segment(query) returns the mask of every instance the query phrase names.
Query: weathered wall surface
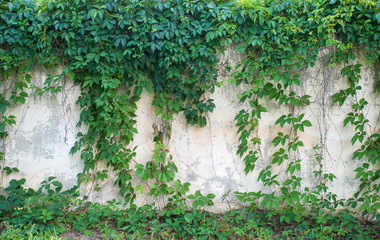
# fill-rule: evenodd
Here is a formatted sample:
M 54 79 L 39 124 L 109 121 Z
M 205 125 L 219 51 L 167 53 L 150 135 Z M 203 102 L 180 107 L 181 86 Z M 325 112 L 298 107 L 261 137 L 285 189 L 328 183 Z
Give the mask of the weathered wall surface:
M 271 142 L 278 131 L 287 131 L 286 124 L 283 129 L 273 123 L 282 115 L 289 113 L 289 109 L 269 101 L 263 103 L 269 111 L 263 114 L 256 134 L 262 139 L 261 150 L 263 159 L 259 161 L 254 172 L 244 175 L 244 162 L 236 154 L 238 143 L 234 118 L 239 111 L 246 106 L 239 104 L 236 96 L 238 92 L 243 90 L 244 86 L 230 86 L 226 82 L 209 97 L 215 99 L 216 109 L 207 115 L 208 125 L 202 128 L 187 125 L 184 117 L 180 115 L 174 117 L 172 128 L 172 137 L 168 147 L 179 170 L 177 177 L 184 181 L 190 181 L 192 190 L 200 189 L 205 194 L 211 192 L 217 195 L 214 210 L 223 210 L 238 203 L 231 193 L 224 202 L 220 201 L 224 194 L 238 191 L 267 190 L 256 180 L 264 164 L 269 163 L 274 150 Z M 5 140 L 6 164 L 20 168 L 19 177 L 27 177 L 28 185 L 35 187 L 49 176 L 57 176 L 67 189 L 76 183 L 76 175 L 82 171 L 83 165 L 78 154 L 71 157 L 69 152 L 75 141 L 78 130 L 76 126 L 80 111 L 74 103 L 80 92 L 78 87 L 68 81 L 64 83 L 62 92 L 55 95 L 49 94 L 39 97 L 31 92 L 27 103 L 13 108 L 10 113 L 16 116 L 17 123 L 10 131 L 10 136 Z M 305 118 L 311 121 L 313 126 L 298 134 L 306 146 L 297 151 L 297 157 L 303 160 L 301 175 L 304 179 L 303 186 L 314 186 L 314 180 L 312 172 L 317 169 L 318 165 L 314 157 L 313 145 L 321 144 L 324 160 L 324 171 L 334 173 L 337 177 L 331 190 L 340 197 L 346 198 L 352 196 L 358 184 L 354 179 L 354 169 L 360 164 L 350 158 L 358 145 L 351 146 L 350 140 L 354 133 L 353 127 L 343 128 L 343 121 L 351 108 L 352 102 L 348 101 L 341 107 L 332 104 L 331 95 L 348 86 L 347 79 L 341 78 L 340 67 L 330 68 L 322 52 L 317 66 L 302 72 L 303 80 L 301 86 L 295 90 L 300 94 L 307 94 L 311 96 L 311 104 L 307 107 L 295 109 L 295 113 L 305 112 Z M 145 162 L 150 160 L 154 149 L 152 124 L 158 120 L 151 105 L 152 97 L 145 93 L 138 104 L 137 125 L 139 132 L 134 142 L 137 147 L 137 162 Z M 379 120 L 380 98 L 374 90 L 374 84 L 378 69 L 372 66 L 363 66 L 361 75 L 363 90 L 359 92 L 359 98 L 366 97 L 369 104 L 366 110 L 367 117 L 371 122 L 372 131 L 378 129 L 380 124 Z M 90 192 L 91 185 L 83 189 L 83 194 L 89 194 L 91 200 L 104 202 L 117 196 L 118 189 L 113 186 L 113 177 L 107 181 L 99 184 L 103 187 L 101 192 Z M 36 68 L 32 75 L 34 83 L 41 86 L 48 71 L 42 68 Z M 232 63 L 238 62 L 241 56 L 232 51 L 226 51 L 225 55 L 220 57 L 222 62 L 228 60 Z M 221 71 L 219 81 L 227 81 L 228 75 L 225 71 Z M 152 200 L 143 196 L 137 199 L 141 203 Z M 357 61 L 364 64 L 363 57 Z M 280 169 L 283 173 L 286 169 Z
M 66 188 L 71 188 L 77 181 L 75 175 L 83 170 L 83 163 L 79 160 L 79 156 L 73 156 L 69 154 L 71 148 L 75 142 L 78 131 L 76 124 L 78 120 L 80 111 L 75 104 L 76 100 L 80 93 L 80 89 L 73 86 L 73 83 L 64 81 L 62 84 L 63 91 L 57 94 L 53 94 L 47 93 L 41 97 L 31 90 L 25 104 L 20 104 L 9 110 L 9 114 L 16 116 L 16 123 L 9 131 L 9 135 L 2 143 L 5 153 L 6 160 L 4 164 L 10 166 L 19 168 L 21 174 L 16 174 L 16 177 L 26 177 L 28 186 L 36 187 L 50 176 L 55 176 L 63 183 Z M 42 87 L 48 73 L 54 73 L 38 66 L 31 74 L 32 78 L 32 84 L 38 87 Z

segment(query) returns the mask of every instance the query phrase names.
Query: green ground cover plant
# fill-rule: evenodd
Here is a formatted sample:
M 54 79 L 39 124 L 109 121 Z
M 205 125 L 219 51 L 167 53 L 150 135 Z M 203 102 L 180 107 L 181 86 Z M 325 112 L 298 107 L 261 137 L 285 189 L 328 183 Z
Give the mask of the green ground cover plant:
M 1 234 L 0 239 L 76 239 L 69 233 L 78 233 L 73 236 L 88 236 L 97 239 L 376 239 L 380 230 L 379 222 L 364 221 L 353 217 L 347 210 L 334 215 L 328 214 L 295 216 L 294 212 L 287 210 L 261 210 L 254 205 L 237 210 L 231 210 L 221 214 L 211 213 L 195 209 L 189 209 L 179 212 L 175 209 L 168 211 L 160 211 L 152 205 L 146 205 L 139 207 L 135 205 L 126 207 L 122 199 L 110 201 L 104 205 L 83 200 L 76 188 L 61 192 L 61 184 L 52 177 L 47 181 L 42 183 L 40 189 L 36 191 L 32 189 L 23 187 L 25 180 L 12 180 L 10 187 L 6 188 L 7 197 L 1 199 L 0 209 L 1 222 L 0 226 Z M 188 208 L 184 204 L 181 208 Z
M 47 179 L 38 190 L 24 188 L 25 179 L 9 181 L 9 186 L 1 184 L 0 215 L 4 236 L 19 234 L 61 233 L 68 229 L 90 233 L 94 229 L 109 237 L 118 235 L 134 238 L 269 238 L 275 237 L 315 239 L 332 238 L 375 238 L 378 228 L 380 203 L 379 191 L 380 131 L 372 128 L 365 114 L 369 102 L 356 94 L 362 90 L 361 81 L 362 64 L 368 64 L 379 70 L 380 42 L 380 3 L 366 0 L 356 1 L 334 0 L 300 1 L 192 1 L 188 0 L 100 1 L 80 0 L 58 1 L 2 1 L 0 6 L 0 139 L 7 139 L 9 130 L 18 120 L 7 111 L 13 106 L 26 103 L 29 88 L 37 95 L 61 92 L 63 81 L 72 81 L 82 90 L 77 102 L 81 109 L 78 127 L 86 126 L 87 131 L 78 133 L 78 140 L 72 148 L 71 154 L 79 154 L 85 169 L 78 176 L 78 185 L 108 179 L 109 172 L 96 168 L 100 162 L 105 162 L 118 176 L 115 183 L 120 189 L 121 203 L 111 202 L 105 206 L 87 202 L 81 197 L 77 187 L 63 192 L 61 183 L 52 178 Z M 214 194 L 203 195 L 200 191 L 189 194 L 190 184 L 176 179 L 177 167 L 168 147 L 173 114 L 183 114 L 190 125 L 206 126 L 206 113 L 212 113 L 217 103 L 207 95 L 222 83 L 217 83 L 219 56 L 230 45 L 236 46 L 235 50 L 245 57 L 234 69 L 227 64 L 227 70 L 232 70 L 229 83 L 237 86 L 244 84 L 247 88 L 237 96 L 243 107 L 235 119 L 239 137 L 237 153 L 244 161 L 246 174 L 251 174 L 260 158 L 261 138 L 254 133 L 267 109 L 263 102 L 270 101 L 290 110 L 274 123 L 281 128 L 272 141 L 275 151 L 258 176 L 258 181 L 272 188 L 272 192 L 235 192 L 236 197 L 248 207 L 221 215 L 202 212 L 202 207 L 213 204 Z M 299 135 L 313 125 L 305 116 L 305 106 L 310 105 L 310 96 L 296 92 L 302 81 L 298 71 L 315 66 L 318 54 L 322 51 L 328 51 L 327 59 L 331 68 L 339 68 L 350 86 L 330 96 L 336 105 L 352 104 L 350 111 L 342 124 L 355 130 L 351 143 L 360 145 L 351 157 L 361 165 L 353 170 L 360 186 L 352 198 L 340 199 L 329 188 L 336 177 L 333 173 L 324 172 L 323 143 L 315 146 L 314 159 L 299 159 L 297 153 L 305 145 Z M 140 98 L 143 90 L 153 95 L 152 104 L 161 120 L 154 125 L 154 143 L 153 157 L 145 164 L 135 164 L 136 149 L 128 147 L 136 134 L 136 103 Z M 50 69 L 63 69 L 59 75 L 49 75 L 42 88 L 32 85 L 30 71 L 39 63 Z M 317 184 L 312 188 L 303 186 L 300 172 L 304 161 L 316 161 L 320 167 L 312 173 Z M 137 208 L 134 204 L 137 194 L 145 193 L 156 198 L 158 203 Z M 2 176 L 19 170 L 6 165 L 6 155 L 3 150 L 0 154 Z M 365 55 L 366 63 L 356 62 L 358 51 Z M 354 217 L 359 214 L 366 220 L 375 221 L 366 225 Z M 285 167 L 285 178 L 280 178 L 276 167 Z M 380 79 L 375 79 L 374 91 L 380 91 Z M 139 178 L 142 184 L 132 185 L 133 178 Z M 94 190 L 99 190 L 99 185 L 94 184 Z M 250 107 L 245 109 L 243 103 L 248 103 Z

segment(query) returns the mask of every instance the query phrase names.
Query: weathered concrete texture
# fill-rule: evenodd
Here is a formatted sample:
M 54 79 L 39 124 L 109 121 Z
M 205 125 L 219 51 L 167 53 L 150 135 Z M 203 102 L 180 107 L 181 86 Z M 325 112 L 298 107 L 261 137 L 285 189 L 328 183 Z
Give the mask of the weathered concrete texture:
M 243 160 L 236 155 L 238 143 L 234 118 L 240 110 L 249 106 L 240 104 L 236 98 L 238 92 L 244 90 L 244 86 L 231 86 L 226 83 L 209 97 L 215 99 L 216 107 L 213 113 L 207 113 L 208 125 L 202 128 L 188 125 L 182 115 L 175 116 L 172 125 L 172 136 L 168 147 L 179 170 L 177 177 L 183 182 L 191 182 L 191 192 L 199 189 L 205 194 L 213 192 L 216 196 L 214 211 L 225 210 L 238 204 L 232 193 L 236 191 L 269 191 L 257 179 L 258 174 L 271 160 L 271 155 L 275 150 L 271 143 L 278 131 L 289 132 L 289 126 L 280 127 L 274 124 L 278 117 L 289 113 L 290 109 L 272 102 L 267 99 L 260 100 L 262 104 L 268 108 L 269 112 L 263 114 L 256 133 L 262 140 L 260 148 L 262 156 L 253 172 L 245 176 Z M 20 170 L 20 174 L 28 179 L 30 185 L 35 187 L 50 175 L 58 176 L 67 189 L 76 183 L 76 176 L 84 167 L 78 155 L 70 156 L 69 151 L 75 141 L 78 130 L 75 126 L 79 116 L 79 110 L 75 103 L 80 91 L 67 80 L 63 92 L 56 95 L 47 94 L 42 97 L 35 97 L 32 92 L 27 104 L 18 106 L 12 109 L 11 113 L 17 117 L 17 125 L 11 129 L 9 137 L 6 142 L 7 165 L 17 166 Z M 310 120 L 314 125 L 298 135 L 305 145 L 296 152 L 293 158 L 302 160 L 302 170 L 298 174 L 304 178 L 302 187 L 316 185 L 312 172 L 320 167 L 315 159 L 313 148 L 317 144 L 322 147 L 323 161 L 323 172 L 334 173 L 337 177 L 330 189 L 340 197 L 348 198 L 355 192 L 358 182 L 354 180 L 354 169 L 359 165 L 359 161 L 353 161 L 350 157 L 359 144 L 351 145 L 350 140 L 354 133 L 354 129 L 351 125 L 343 129 L 343 122 L 353 103 L 351 98 L 341 107 L 332 104 L 331 95 L 348 86 L 348 80 L 341 77 L 340 70 L 341 66 L 330 68 L 322 52 L 316 67 L 301 72 L 303 80 L 300 87 L 292 88 L 299 94 L 307 94 L 311 96 L 309 106 L 294 109 L 294 113 L 305 113 L 304 119 Z M 154 147 L 152 123 L 158 121 L 151 103 L 153 97 L 144 92 L 142 98 L 138 103 L 137 126 L 139 132 L 132 146 L 138 146 L 136 161 L 143 163 L 151 159 Z M 379 121 L 380 97 L 374 91 L 375 72 L 372 66 L 363 66 L 361 75 L 363 90 L 359 92 L 358 99 L 365 97 L 369 103 L 365 116 L 371 121 L 372 132 L 379 129 Z M 90 196 L 90 200 L 103 202 L 118 196 L 118 190 L 113 184 L 114 174 L 109 180 L 101 183 L 102 191 L 98 192 L 91 191 L 91 184 L 83 187 L 82 193 Z M 229 49 L 221 58 L 221 62 L 228 60 L 234 65 L 243 57 Z M 33 73 L 34 82 L 41 85 L 46 76 L 47 70 L 38 67 Z M 140 204 L 155 200 L 142 194 L 137 199 Z M 228 80 L 228 74 L 221 69 L 219 81 Z M 279 169 L 280 179 L 284 180 L 286 165 Z M 357 61 L 363 63 L 365 58 L 361 57 Z M 222 202 L 223 195 L 227 200 Z M 98 168 L 105 168 L 99 164 Z M 137 178 L 134 183 L 139 184 Z
M 217 104 L 214 113 L 208 115 L 209 124 L 203 128 L 189 127 L 182 116 L 177 116 L 173 124 L 173 132 L 170 149 L 179 166 L 179 176 L 186 181 L 190 181 L 195 189 L 199 188 L 205 193 L 212 192 L 217 195 L 217 199 L 221 199 L 225 193 L 237 191 L 255 191 L 259 190 L 268 191 L 257 179 L 259 173 L 271 160 L 271 155 L 274 151 L 271 142 L 280 130 L 286 134 L 289 130 L 289 124 L 282 127 L 273 124 L 282 114 L 288 114 L 291 110 L 284 106 L 279 107 L 266 99 L 260 101 L 270 111 L 262 114 L 262 119 L 256 133 L 262 139 L 261 150 L 263 158 L 258 161 L 255 171 L 245 176 L 243 162 L 235 153 L 238 145 L 234 117 L 243 108 L 250 109 L 237 103 L 236 95 L 240 91 L 236 87 L 225 85 L 211 96 Z M 358 182 L 354 180 L 355 175 L 354 170 L 360 163 L 351 159 L 354 151 L 358 148 L 359 144 L 351 145 L 350 140 L 355 132 L 352 126 L 343 127 L 343 122 L 351 108 L 354 100 L 349 98 L 342 108 L 332 102 L 331 96 L 340 90 L 348 87 L 348 80 L 343 78 L 340 73 L 341 66 L 333 68 L 328 66 L 326 56 L 321 54 L 318 65 L 301 73 L 303 79 L 301 87 L 292 88 L 299 94 L 307 94 L 311 96 L 309 106 L 294 109 L 295 114 L 300 113 L 305 113 L 304 120 L 309 119 L 314 126 L 306 129 L 304 133 L 298 132 L 298 135 L 305 145 L 295 154 L 294 159 L 302 159 L 302 168 L 299 175 L 303 177 L 302 189 L 307 186 L 312 187 L 317 184 L 313 172 L 320 167 L 315 159 L 313 146 L 318 145 L 322 147 L 324 173 L 334 173 L 337 177 L 330 189 L 340 197 L 345 198 L 352 197 L 358 186 Z M 363 66 L 361 74 L 363 90 L 359 92 L 358 99 L 365 97 L 369 103 L 365 116 L 371 121 L 372 133 L 379 128 L 380 98 L 374 91 L 374 85 L 375 75 L 373 67 Z M 225 58 L 236 60 L 239 56 L 232 51 L 227 51 Z M 286 164 L 272 174 L 279 173 L 282 180 L 286 179 L 284 175 Z M 216 207 L 226 208 L 226 203 L 219 203 Z M 360 57 L 357 62 L 364 63 L 364 58 Z M 220 81 L 226 78 L 220 77 Z M 230 201 L 234 202 L 233 196 Z
M 55 94 L 47 93 L 41 97 L 36 95 L 34 91 L 28 90 L 29 97 L 25 104 L 18 105 L 9 110 L 9 114 L 16 116 L 16 124 L 9 131 L 9 137 L 4 141 L 6 161 L 5 165 L 18 167 L 20 171 L 20 176 L 27 178 L 27 185 L 35 188 L 39 186 L 39 183 L 51 176 L 56 176 L 63 184 L 67 188 L 71 188 L 77 181 L 76 175 L 83 170 L 83 164 L 79 159 L 79 155 L 73 156 L 69 154 L 71 148 L 75 142 L 78 131 L 76 126 L 79 116 L 79 110 L 75 103 L 77 98 L 80 94 L 80 90 L 73 86 L 72 82 L 65 80 L 60 83 L 62 87 L 62 92 Z M 31 74 L 32 78 L 32 84 L 42 88 L 48 73 L 54 74 L 55 73 L 38 66 Z

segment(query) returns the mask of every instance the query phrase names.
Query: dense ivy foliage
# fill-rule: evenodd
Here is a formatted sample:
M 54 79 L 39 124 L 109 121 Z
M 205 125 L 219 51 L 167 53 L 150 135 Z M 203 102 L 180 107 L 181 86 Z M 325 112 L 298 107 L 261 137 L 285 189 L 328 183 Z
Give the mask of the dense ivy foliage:
M 206 125 L 205 113 L 214 111 L 215 103 L 206 95 L 216 87 L 218 54 L 232 44 L 237 45 L 236 50 L 246 56 L 236 67 L 230 81 L 237 85 L 244 83 L 248 88 L 238 96 L 240 102 L 249 102 L 251 109 L 242 109 L 236 117 L 239 139 L 238 155 L 244 159 L 246 175 L 253 171 L 260 156 L 261 139 L 253 133 L 260 121 L 262 113 L 267 111 L 262 102 L 270 100 L 289 107 L 290 113 L 279 118 L 275 123 L 281 127 L 288 125 L 290 130 L 276 133 L 273 143 L 276 150 L 270 163 L 259 173 L 258 180 L 274 189 L 272 193 L 253 192 L 235 194 L 244 202 L 261 202 L 261 206 L 278 209 L 280 204 L 286 206 L 284 221 L 297 220 L 312 209 L 313 213 L 323 215 L 325 210 L 334 212 L 338 206 L 360 207 L 364 214 L 379 218 L 379 184 L 380 136 L 378 130 L 367 132 L 365 127 L 369 122 L 362 113 L 367 103 L 365 99 L 356 99 L 356 92 L 360 90 L 360 65 L 355 63 L 357 49 L 364 51 L 369 64 L 379 65 L 380 47 L 380 3 L 369 1 L 324 1 L 220 1 L 174 0 L 114 1 L 59 0 L 55 1 L 0 1 L 0 72 L 2 92 L 0 96 L 0 131 L 2 139 L 7 136 L 7 128 L 16 122 L 13 116 L 6 114 L 10 104 L 24 103 L 28 95 L 26 89 L 32 88 L 29 73 L 36 64 L 42 64 L 49 68 L 63 68 L 61 75 L 47 77 L 43 89 L 33 88 L 39 93 L 61 91 L 59 83 L 63 78 L 69 78 L 81 87 L 81 95 L 77 101 L 81 111 L 78 127 L 85 125 L 88 130 L 79 134 L 79 139 L 70 153 L 79 153 L 86 166 L 79 178 L 80 183 L 107 178 L 109 172 L 97 170 L 96 164 L 103 160 L 118 173 L 116 182 L 126 202 L 133 203 L 137 192 L 144 189 L 143 185 L 133 186 L 131 180 L 137 176 L 145 183 L 154 181 L 149 187 L 150 194 L 156 197 L 169 195 L 168 209 L 183 212 L 185 199 L 192 199 L 194 208 L 212 203 L 213 194 L 204 197 L 198 190 L 194 195 L 186 195 L 190 184 L 175 180 L 176 166 L 165 145 L 170 138 L 172 114 L 183 113 L 189 124 Z M 304 145 L 297 134 L 312 125 L 302 112 L 304 106 L 310 104 L 309 95 L 299 95 L 295 88 L 301 84 L 299 70 L 314 66 L 321 50 L 329 50 L 330 65 L 343 66 L 342 75 L 348 78 L 350 86 L 332 97 L 341 106 L 349 96 L 356 102 L 344 122 L 355 126 L 356 133 L 352 140 L 362 145 L 352 158 L 364 161 L 356 171 L 361 184 L 355 197 L 346 201 L 337 199 L 335 194 L 328 191 L 327 183 L 336 177 L 331 173 L 324 173 L 321 168 L 314 172 L 318 183 L 315 189 L 300 189 L 302 179 L 299 175 L 302 160 L 297 158 L 297 150 Z M 129 147 L 136 132 L 136 104 L 143 90 L 154 95 L 153 104 L 162 121 L 158 126 L 154 125 L 156 146 L 152 160 L 143 165 L 134 163 L 135 151 Z M 286 166 L 286 178 L 282 182 L 273 169 L 277 166 Z M 322 165 L 321 146 L 316 146 L 316 160 Z M 379 80 L 376 89 L 380 90 Z
M 65 66 L 60 76 L 53 76 L 47 80 L 47 87 L 51 87 L 63 77 L 68 76 L 81 86 L 82 94 L 77 102 L 82 109 L 79 125 L 87 125 L 88 131 L 79 135 L 81 138 L 72 149 L 72 154 L 80 150 L 82 159 L 85 163 L 84 173 L 94 170 L 97 162 L 104 160 L 119 173 L 116 182 L 121 189 L 121 194 L 131 201 L 135 197 L 133 188 L 130 182 L 132 178 L 130 165 L 135 153 L 127 147 L 132 141 L 136 131 L 135 120 L 136 103 L 143 89 L 154 94 L 153 104 L 158 114 L 165 120 L 170 120 L 173 113 L 183 112 L 190 124 L 198 124 L 203 127 L 206 123 L 204 113 L 213 110 L 215 106 L 211 99 L 204 99 L 205 90 L 212 91 L 215 85 L 217 57 L 216 48 L 221 45 L 220 40 L 204 41 L 204 37 L 212 26 L 212 9 L 217 6 L 199 1 L 166 2 L 156 1 L 125 1 L 121 2 L 103 1 L 50 1 L 38 6 L 30 2 L 16 1 L 2 4 L 2 8 L 8 9 L 2 15 L 2 71 L 6 78 L 26 61 L 45 64 L 49 67 Z M 164 171 L 165 180 L 174 179 L 174 171 Z M 90 181 L 90 174 L 83 174 L 82 181 Z M 96 172 L 95 176 L 105 177 L 103 172 Z M 27 87 L 23 79 L 19 81 Z

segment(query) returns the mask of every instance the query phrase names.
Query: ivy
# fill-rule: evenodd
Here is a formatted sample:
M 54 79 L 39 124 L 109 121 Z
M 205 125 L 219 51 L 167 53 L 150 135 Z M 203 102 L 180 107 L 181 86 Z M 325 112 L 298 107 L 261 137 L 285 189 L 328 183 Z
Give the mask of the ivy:
M 379 64 L 380 48 L 380 4 L 372 1 L 319 0 L 315 1 L 203 1 L 197 0 L 89 1 L 85 0 L 29 1 L 0 1 L 0 89 L 0 137 L 5 138 L 9 127 L 15 123 L 15 117 L 6 113 L 13 104 L 23 104 L 29 96 L 27 89 L 33 89 L 37 95 L 62 91 L 58 83 L 67 77 L 81 88 L 81 95 L 76 101 L 81 110 L 78 127 L 85 126 L 87 130 L 78 134 L 78 139 L 70 153 L 78 153 L 84 163 L 84 171 L 79 176 L 79 183 L 107 179 L 109 172 L 97 170 L 97 163 L 104 162 L 117 173 L 116 184 L 127 203 L 133 203 L 137 193 L 148 187 L 149 194 L 157 198 L 168 196 L 167 207 L 168 214 L 186 210 L 183 204 L 190 198 L 193 208 L 212 203 L 213 194 L 203 196 L 199 191 L 188 196 L 189 184 L 175 179 L 177 168 L 169 152 L 167 145 L 171 135 L 171 124 L 174 114 L 183 114 L 190 125 L 206 126 L 206 114 L 214 110 L 216 103 L 207 96 L 214 91 L 217 84 L 218 54 L 231 45 L 236 46 L 235 50 L 245 56 L 237 65 L 229 81 L 235 85 L 245 84 L 246 89 L 237 96 L 241 104 L 247 102 L 249 107 L 240 111 L 235 118 L 239 136 L 238 154 L 244 161 L 246 175 L 255 169 L 257 161 L 262 160 L 261 140 L 255 131 L 268 109 L 264 106 L 266 101 L 273 101 L 282 107 L 287 106 L 290 112 L 279 117 L 275 124 L 282 128 L 272 141 L 274 151 L 270 163 L 265 165 L 258 175 L 258 180 L 271 188 L 273 192 L 237 193 L 237 197 L 244 202 L 261 201 L 260 206 L 277 209 L 285 203 L 289 215 L 305 214 L 309 210 L 321 216 L 323 209 L 334 212 L 338 205 L 355 207 L 378 218 L 379 170 L 377 166 L 379 155 L 379 132 L 369 130 L 369 121 L 363 112 L 369 103 L 364 99 L 357 99 L 357 93 L 362 90 L 360 83 L 362 65 L 355 64 L 357 49 L 363 49 L 368 64 Z M 329 64 L 333 67 L 344 65 L 341 70 L 342 76 L 348 79 L 349 87 L 340 91 L 331 97 L 341 107 L 349 97 L 355 101 L 343 124 L 348 127 L 352 125 L 356 133 L 350 141 L 361 145 L 352 158 L 363 161 L 361 166 L 354 171 L 361 184 L 354 198 L 343 202 L 330 192 L 326 183 L 334 180 L 335 174 L 323 172 L 323 156 L 321 146 L 315 148 L 319 169 L 313 172 L 318 183 L 313 189 L 303 188 L 300 173 L 303 160 L 297 157 L 297 152 L 305 146 L 298 134 L 306 131 L 312 124 L 302 111 L 310 102 L 310 95 L 299 95 L 296 88 L 302 84 L 300 71 L 315 66 L 318 55 L 322 50 L 328 51 Z M 136 110 L 143 91 L 153 95 L 152 104 L 163 122 L 153 126 L 155 146 L 152 159 L 143 164 L 135 164 L 136 151 L 130 147 L 136 133 Z M 63 68 L 61 73 L 47 78 L 43 88 L 32 86 L 30 72 L 37 63 L 50 69 Z M 135 186 L 131 180 L 137 177 L 143 182 Z M 284 173 L 275 173 L 275 167 L 284 167 Z M 183 206 L 176 211 L 175 205 Z M 191 222 L 190 214 L 185 220 Z M 282 221 L 290 220 L 285 216 Z
M 306 187 L 302 192 L 300 172 L 302 160 L 297 158 L 297 153 L 304 145 L 297 132 L 303 132 L 312 125 L 311 121 L 304 118 L 303 107 L 310 104 L 308 95 L 298 96 L 295 90 L 301 83 L 299 72 L 315 65 L 319 52 L 325 49 L 329 51 L 330 66 L 336 66 L 342 62 L 346 64 L 341 70 L 342 76 L 348 78 L 351 87 L 342 90 L 331 97 L 342 106 L 348 97 L 356 98 L 357 94 L 362 88 L 360 84 L 362 64 L 351 64 L 356 59 L 355 48 L 364 48 L 368 63 L 378 64 L 380 54 L 378 4 L 370 1 L 351 2 L 347 1 L 297 1 L 297 3 L 288 1 L 276 1 L 254 2 L 244 1 L 237 5 L 240 14 L 233 14 L 226 19 L 228 24 L 237 26 L 237 33 L 233 40 L 237 45 L 236 50 L 246 55 L 237 65 L 230 81 L 238 85 L 245 83 L 250 87 L 238 95 L 240 102 L 248 102 L 251 108 L 241 110 L 236 117 L 239 139 L 238 155 L 244 158 L 246 174 L 254 170 L 258 161 L 263 159 L 259 156 L 261 140 L 254 132 L 259 125 L 261 117 L 260 110 L 265 109 L 264 104 L 267 99 L 274 100 L 281 106 L 288 106 L 290 113 L 281 116 L 274 122 L 282 128 L 287 126 L 287 132 L 278 132 L 272 142 L 274 147 L 279 149 L 273 153 L 271 163 L 264 165 L 258 176 L 258 180 L 264 184 L 273 187 L 273 193 L 268 195 L 261 192 L 254 193 L 255 197 L 237 192 L 238 198 L 244 201 L 261 201 L 261 205 L 269 209 L 280 207 L 277 201 L 286 202 L 292 215 L 299 215 L 306 211 L 305 206 L 318 206 L 334 212 L 337 205 L 352 206 L 353 199 L 339 201 L 334 193 L 329 192 L 325 181 L 336 178 L 334 174 L 314 171 L 320 182 L 312 193 Z M 378 185 L 379 171 L 375 165 L 379 157 L 378 153 L 379 149 L 377 133 L 367 133 L 369 121 L 363 112 L 368 103 L 365 99 L 361 99 L 351 106 L 353 110 L 344 121 L 344 126 L 350 124 L 354 126 L 356 132 L 351 141 L 353 145 L 357 142 L 363 144 L 353 155 L 354 159 L 360 158 L 370 162 L 355 170 L 357 179 L 361 181 L 360 189 L 355 195 L 357 201 L 362 202 L 363 215 L 370 214 L 378 219 Z M 286 176 L 283 182 L 272 166 L 285 167 Z M 322 156 L 319 152 L 315 158 L 322 164 Z M 313 214 L 321 212 L 312 207 Z

